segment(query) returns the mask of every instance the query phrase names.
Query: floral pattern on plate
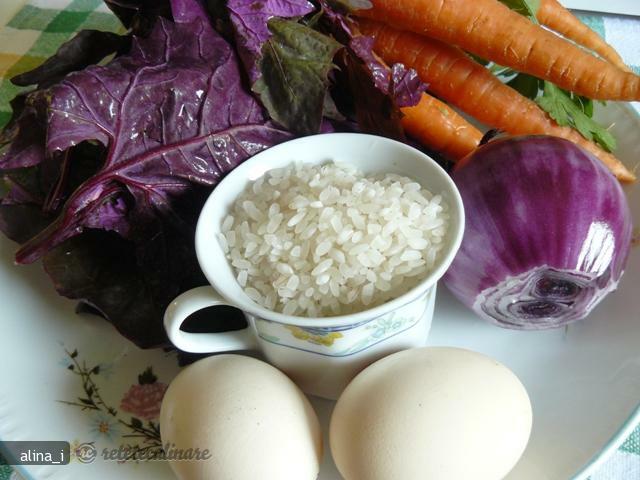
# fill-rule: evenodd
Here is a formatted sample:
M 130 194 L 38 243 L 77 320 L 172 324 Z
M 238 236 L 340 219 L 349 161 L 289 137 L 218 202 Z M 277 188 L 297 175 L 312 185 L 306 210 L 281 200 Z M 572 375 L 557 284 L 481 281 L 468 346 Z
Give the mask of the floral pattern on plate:
M 80 358 L 77 350 L 70 351 L 66 350 L 66 356 L 62 363 L 72 373 L 78 377 L 84 394 L 73 400 L 58 400 L 64 404 L 78 408 L 88 413 L 88 432 L 93 441 L 80 443 L 77 439 L 71 442 L 71 459 L 82 461 L 81 449 L 100 440 L 106 440 L 112 444 L 119 442 L 127 451 L 127 459 L 133 460 L 141 454 L 151 457 L 161 455 L 163 451 L 158 420 L 162 399 L 168 386 L 158 381 L 151 367 L 147 367 L 138 377 L 138 382 L 124 392 L 118 408 L 107 403 L 100 393 L 102 377 L 108 377 L 111 373 L 108 365 L 104 370 L 108 375 L 103 375 L 102 364 L 90 364 Z

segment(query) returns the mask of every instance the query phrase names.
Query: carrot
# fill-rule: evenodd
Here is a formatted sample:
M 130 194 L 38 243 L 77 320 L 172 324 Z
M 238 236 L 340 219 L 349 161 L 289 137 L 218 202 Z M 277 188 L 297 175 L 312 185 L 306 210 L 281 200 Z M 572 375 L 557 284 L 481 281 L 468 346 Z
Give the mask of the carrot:
M 542 0 L 536 16 L 539 22 L 544 25 L 596 53 L 601 57 L 622 70 L 629 72 L 631 71 L 614 48 L 610 45 L 595 32 L 583 23 L 564 7 L 556 0 Z
M 452 161 L 456 161 L 466 156 L 476 148 L 482 138 L 482 133 L 448 105 L 427 94 L 423 94 L 418 104 L 414 106 L 401 108 L 403 115 L 401 122 L 406 132 L 427 147 L 439 152 Z
M 534 23 L 495 0 L 372 0 L 373 8 L 355 11 L 356 15 L 381 21 L 458 46 L 481 57 L 552 82 L 562 88 L 593 99 L 608 100 L 640 100 L 640 77 L 628 72 L 624 72 L 614 66 Z
M 611 154 L 606 152 L 571 128 L 559 126 L 535 103 L 503 83 L 487 69 L 471 59 L 458 48 L 411 32 L 402 31 L 375 21 L 360 19 L 358 23 L 361 33 L 375 37 L 374 49 L 387 64 L 398 62 L 415 69 L 422 80 L 429 85 L 429 90 L 443 100 L 457 107 L 486 125 L 501 129 L 511 134 L 548 134 L 568 139 L 590 152 L 602 161 L 621 181 L 630 182 L 635 181 L 635 176 L 617 159 Z

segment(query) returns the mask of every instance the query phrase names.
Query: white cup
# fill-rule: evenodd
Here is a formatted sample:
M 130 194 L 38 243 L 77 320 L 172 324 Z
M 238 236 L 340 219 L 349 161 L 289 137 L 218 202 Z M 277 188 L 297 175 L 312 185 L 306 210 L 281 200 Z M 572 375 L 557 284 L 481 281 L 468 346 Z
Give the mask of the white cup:
M 334 400 L 358 372 L 378 359 L 400 350 L 424 345 L 431 325 L 437 282 L 449 267 L 460 245 L 464 227 L 464 212 L 461 198 L 454 183 L 443 169 L 427 155 L 403 143 L 377 136 L 351 133 L 333 133 L 299 138 L 267 149 L 241 164 L 222 180 L 205 203 L 197 225 L 195 244 L 198 261 L 211 286 L 201 287 L 185 292 L 174 300 L 165 313 L 164 323 L 169 338 L 179 349 L 190 352 L 219 352 L 235 350 L 258 350 L 271 363 L 291 377 L 305 392 Z M 236 281 L 234 273 L 217 239 L 221 224 L 236 199 L 248 184 L 272 169 L 288 166 L 294 162 L 321 164 L 329 161 L 352 164 L 365 173 L 395 173 L 411 177 L 435 194 L 441 193 L 450 210 L 450 223 L 445 240 L 445 247 L 440 253 L 434 268 L 410 291 L 381 305 L 353 314 L 320 318 L 291 316 L 269 310 L 251 300 Z M 220 333 L 187 333 L 179 328 L 189 315 L 203 308 L 218 305 L 229 305 L 242 309 L 249 325 L 243 330 Z

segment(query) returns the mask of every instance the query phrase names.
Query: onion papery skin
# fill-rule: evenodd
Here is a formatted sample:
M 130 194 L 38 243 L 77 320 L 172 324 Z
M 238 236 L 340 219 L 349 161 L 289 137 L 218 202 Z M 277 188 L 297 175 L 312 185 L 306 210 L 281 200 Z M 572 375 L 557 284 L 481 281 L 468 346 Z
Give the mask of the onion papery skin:
M 610 292 L 615 290 L 622 275 L 631 245 L 632 227 L 631 212 L 623 190 L 613 175 L 593 156 L 568 140 L 547 136 L 522 136 L 497 139 L 477 149 L 452 176 L 462 196 L 466 214 L 466 226 L 461 248 L 444 278 L 444 282 L 454 295 L 484 319 L 507 328 L 534 330 L 558 327 L 583 318 Z

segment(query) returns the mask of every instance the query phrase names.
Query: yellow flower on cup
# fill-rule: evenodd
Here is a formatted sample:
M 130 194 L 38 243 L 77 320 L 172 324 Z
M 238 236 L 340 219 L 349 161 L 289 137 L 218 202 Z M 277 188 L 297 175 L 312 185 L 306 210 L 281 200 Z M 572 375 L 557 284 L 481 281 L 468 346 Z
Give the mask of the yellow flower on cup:
M 295 338 L 315 344 L 329 347 L 333 345 L 336 340 L 343 337 L 342 333 L 336 332 L 316 333 L 312 333 L 299 327 L 290 325 L 286 325 L 285 328 L 289 330 Z

